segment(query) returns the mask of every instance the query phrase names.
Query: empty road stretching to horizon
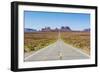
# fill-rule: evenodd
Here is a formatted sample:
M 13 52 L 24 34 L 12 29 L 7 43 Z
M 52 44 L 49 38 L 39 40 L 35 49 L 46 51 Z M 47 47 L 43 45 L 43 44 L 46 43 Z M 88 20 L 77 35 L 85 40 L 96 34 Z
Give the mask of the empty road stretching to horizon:
M 78 49 L 71 46 L 63 42 L 64 41 L 60 39 L 60 31 L 58 35 L 58 40 L 54 43 L 50 45 L 35 52 L 30 55 L 25 57 L 24 60 L 25 61 L 41 61 L 56 60 L 67 60 L 82 59 L 89 59 L 89 56 L 83 52 Z

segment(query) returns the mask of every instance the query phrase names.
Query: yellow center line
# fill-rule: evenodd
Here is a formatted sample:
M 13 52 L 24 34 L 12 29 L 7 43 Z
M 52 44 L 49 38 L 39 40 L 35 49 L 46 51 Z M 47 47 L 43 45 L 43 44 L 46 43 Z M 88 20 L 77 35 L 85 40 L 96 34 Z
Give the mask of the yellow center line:
M 59 54 L 59 59 L 62 60 L 63 55 L 60 51 Z

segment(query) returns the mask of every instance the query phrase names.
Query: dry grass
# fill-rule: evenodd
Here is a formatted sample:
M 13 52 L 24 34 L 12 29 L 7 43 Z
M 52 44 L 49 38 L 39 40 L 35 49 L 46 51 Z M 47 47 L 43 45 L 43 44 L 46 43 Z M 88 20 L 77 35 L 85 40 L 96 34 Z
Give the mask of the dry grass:
M 51 44 L 52 43 L 54 43 L 57 39 L 57 37 L 58 33 L 56 32 L 27 32 L 29 33 L 25 33 L 24 38 L 25 39 L 24 42 L 24 51 L 26 52 L 35 51 L 45 47 Z

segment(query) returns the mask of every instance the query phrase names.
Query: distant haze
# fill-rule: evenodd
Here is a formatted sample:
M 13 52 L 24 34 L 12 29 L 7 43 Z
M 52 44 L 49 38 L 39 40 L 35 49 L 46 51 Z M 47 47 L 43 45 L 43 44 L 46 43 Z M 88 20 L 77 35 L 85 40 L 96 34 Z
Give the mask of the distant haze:
M 68 13 L 54 12 L 42 12 L 38 11 L 40 12 L 34 11 L 24 11 L 24 21 L 25 25 L 24 23 L 25 27 L 23 28 L 28 28 L 37 30 L 41 30 L 42 28 L 49 27 L 53 29 L 58 28 L 59 29 L 63 26 L 67 26 L 71 28 L 73 30 L 83 30 L 89 28 L 90 28 L 90 14 L 80 13 Z

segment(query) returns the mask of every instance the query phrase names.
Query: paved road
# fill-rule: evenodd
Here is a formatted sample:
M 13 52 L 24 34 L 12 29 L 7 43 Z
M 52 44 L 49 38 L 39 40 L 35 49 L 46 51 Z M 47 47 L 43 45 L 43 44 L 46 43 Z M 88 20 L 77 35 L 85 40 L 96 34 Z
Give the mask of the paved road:
M 32 54 L 27 57 L 25 57 L 25 61 L 40 61 L 55 60 L 66 60 L 81 59 L 88 59 L 89 57 L 89 56 L 78 49 L 74 48 L 69 45 L 64 43 L 60 38 L 60 34 L 59 33 L 59 37 L 58 35 L 59 39 L 58 38 L 57 42 L 55 42 L 55 43 L 48 46 Z

